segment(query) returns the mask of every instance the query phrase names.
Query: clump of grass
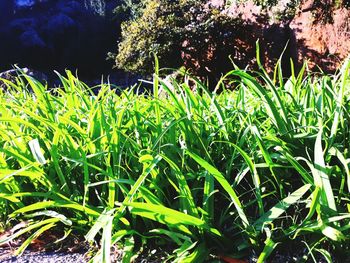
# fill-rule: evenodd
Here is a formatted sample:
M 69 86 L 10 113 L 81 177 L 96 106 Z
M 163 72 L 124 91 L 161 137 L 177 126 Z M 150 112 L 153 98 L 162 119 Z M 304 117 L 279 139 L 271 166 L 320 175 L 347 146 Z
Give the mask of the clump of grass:
M 349 145 L 350 96 L 349 61 L 336 75 L 315 77 L 308 74 L 305 65 L 300 72 L 284 81 L 279 64 L 272 79 L 263 71 L 254 77 L 246 71 L 236 69 L 228 73 L 218 85 L 224 85 L 232 80 L 236 86 L 235 90 L 225 90 L 219 94 L 208 91 L 204 84 L 194 78 L 196 93 L 185 82 L 165 81 L 154 75 L 154 95 L 136 95 L 132 88 L 117 94 L 110 85 L 102 84 L 97 95 L 68 71 L 66 76 L 60 76 L 63 88 L 52 90 L 29 76 L 20 76 L 15 83 L 6 82 L 7 90 L 0 91 L 0 203 L 2 220 L 25 221 L 13 234 L 0 240 L 0 245 L 25 234 L 28 238 L 17 250 L 18 255 L 36 238 L 50 229 L 62 229 L 85 235 L 87 241 L 99 241 L 100 249 L 93 260 L 100 262 L 110 262 L 111 246 L 120 244 L 124 251 L 123 260 L 128 263 L 137 256 L 144 246 L 162 248 L 171 252 L 168 260 L 172 262 L 200 262 L 215 257 L 245 258 L 253 254 L 258 255 L 258 262 L 263 262 L 279 248 L 290 246 L 308 248 L 305 257 L 312 259 L 317 254 L 330 262 L 337 257 L 347 257 L 349 247 L 350 199 Z M 167 96 L 157 96 L 160 86 Z

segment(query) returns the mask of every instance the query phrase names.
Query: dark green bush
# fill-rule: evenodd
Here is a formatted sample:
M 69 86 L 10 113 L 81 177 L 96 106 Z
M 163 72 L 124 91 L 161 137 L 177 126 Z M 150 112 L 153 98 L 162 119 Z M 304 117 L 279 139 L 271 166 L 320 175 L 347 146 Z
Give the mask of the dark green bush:
M 194 0 L 185 1 L 183 0 L 176 1 L 162 0 L 141 0 L 136 2 L 136 7 L 130 7 L 129 12 L 132 18 L 122 24 L 122 38 L 119 44 L 119 51 L 116 57 L 116 66 L 121 69 L 145 74 L 152 72 L 153 53 L 157 54 L 161 64 L 164 67 L 176 67 L 182 64 L 181 55 L 182 44 L 189 39 L 196 44 L 195 49 L 202 48 L 203 44 L 211 38 L 210 34 L 215 29 L 217 35 L 222 35 L 220 31 L 220 26 L 235 21 L 222 15 L 218 9 L 211 7 L 202 1 Z

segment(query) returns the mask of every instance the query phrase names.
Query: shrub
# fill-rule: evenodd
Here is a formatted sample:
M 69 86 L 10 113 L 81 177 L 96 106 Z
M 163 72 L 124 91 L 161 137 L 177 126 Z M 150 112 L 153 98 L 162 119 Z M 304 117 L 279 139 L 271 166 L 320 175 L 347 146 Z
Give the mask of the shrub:
M 122 24 L 122 36 L 119 45 L 119 51 L 116 57 L 116 66 L 122 69 L 147 75 L 153 72 L 153 53 L 157 54 L 162 66 L 175 68 L 183 65 L 194 74 L 203 78 L 207 78 L 214 83 L 228 68 L 232 67 L 232 61 L 242 67 L 254 64 L 255 52 L 255 43 L 258 38 L 263 38 L 264 25 L 268 22 L 263 16 L 257 24 L 244 20 L 238 15 L 234 17 L 226 15 L 220 8 L 211 6 L 208 2 L 195 0 L 185 1 L 153 0 L 140 0 L 134 1 L 130 0 L 125 3 L 124 10 L 131 18 Z M 282 19 L 288 20 L 297 7 L 298 0 L 292 0 L 278 15 Z M 257 3 L 267 9 L 277 4 L 274 1 L 261 1 Z
M 182 64 L 181 56 L 182 46 L 185 40 L 191 40 L 194 49 L 204 51 L 213 37 L 222 37 L 225 33 L 223 29 L 228 24 L 234 24 L 236 20 L 227 17 L 221 14 L 219 10 L 211 7 L 204 2 L 198 0 L 182 1 L 154 0 L 142 0 L 136 5 L 139 11 L 132 8 L 130 9 L 131 19 L 122 24 L 122 38 L 119 44 L 119 51 L 116 57 L 116 67 L 130 71 L 144 73 L 151 73 L 153 69 L 152 65 L 153 57 L 152 53 L 156 53 L 162 65 L 166 67 L 176 67 Z

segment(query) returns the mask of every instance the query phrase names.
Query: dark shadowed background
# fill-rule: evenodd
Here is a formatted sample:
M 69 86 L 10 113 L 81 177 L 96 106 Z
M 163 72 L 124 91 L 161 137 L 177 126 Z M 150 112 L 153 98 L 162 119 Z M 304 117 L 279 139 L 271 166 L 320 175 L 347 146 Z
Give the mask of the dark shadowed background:
M 120 28 L 119 21 L 113 18 L 112 10 L 118 4 L 118 0 L 106 1 L 84 0 L 80 1 L 54 0 L 0 0 L 0 71 L 11 69 L 15 63 L 20 67 L 29 67 L 36 70 L 48 72 L 54 70 L 63 71 L 64 69 L 79 70 L 79 75 L 83 77 L 96 77 L 111 70 L 114 62 L 106 60 L 108 52 L 115 50 Z

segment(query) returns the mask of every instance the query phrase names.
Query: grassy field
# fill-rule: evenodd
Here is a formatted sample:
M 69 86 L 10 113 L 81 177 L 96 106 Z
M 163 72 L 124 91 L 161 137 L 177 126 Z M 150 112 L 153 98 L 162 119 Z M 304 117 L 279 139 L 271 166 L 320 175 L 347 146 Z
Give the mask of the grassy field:
M 69 72 L 61 78 L 62 88 L 50 89 L 28 76 L 20 76 L 15 84 L 7 82 L 7 88 L 0 91 L 0 216 L 3 228 L 10 228 L 19 223 L 11 235 L 1 237 L 0 245 L 20 237 L 26 237 L 15 253 L 20 254 L 31 242 L 47 232 L 62 233 L 61 243 L 72 234 L 84 236 L 90 242 L 99 244 L 99 249 L 94 258 L 95 262 L 110 262 L 111 246 L 119 246 L 123 251 L 123 262 L 131 262 L 143 249 L 152 248 L 168 252 L 168 262 L 212 262 L 221 258 L 247 258 L 256 254 L 259 263 L 274 257 L 275 253 L 293 250 L 311 262 L 320 257 L 329 262 L 349 259 L 350 213 L 350 148 L 350 96 L 349 60 L 334 76 L 317 76 L 309 74 L 305 64 L 300 72 L 284 80 L 278 66 L 273 78 L 263 72 L 251 74 L 238 68 L 230 72 L 216 86 L 224 92 L 209 92 L 205 85 L 196 79 L 191 80 L 197 91 L 192 90 L 186 81 L 163 80 L 155 74 L 152 94 L 135 95 L 135 88 L 117 93 L 110 85 L 102 84 L 97 95 Z M 236 87 L 226 91 L 225 86 Z M 160 88 L 163 96 L 158 96 Z

